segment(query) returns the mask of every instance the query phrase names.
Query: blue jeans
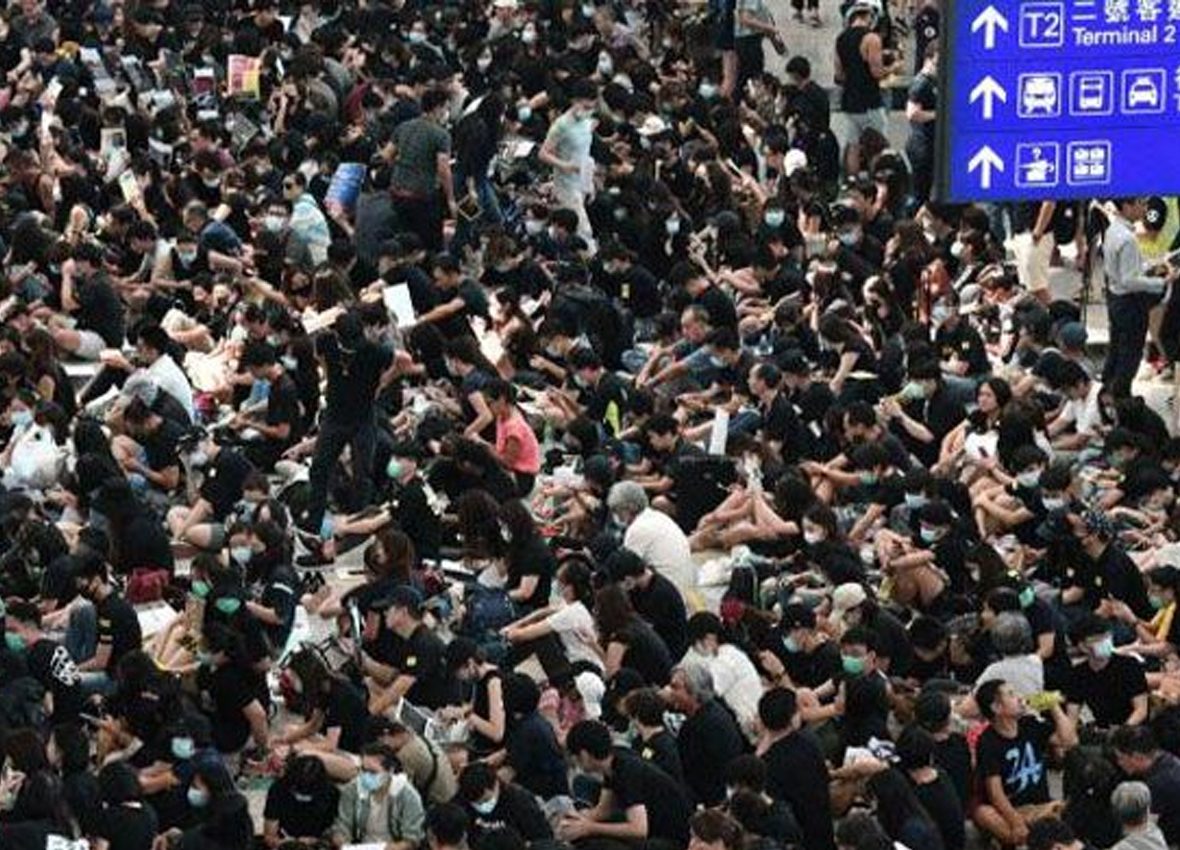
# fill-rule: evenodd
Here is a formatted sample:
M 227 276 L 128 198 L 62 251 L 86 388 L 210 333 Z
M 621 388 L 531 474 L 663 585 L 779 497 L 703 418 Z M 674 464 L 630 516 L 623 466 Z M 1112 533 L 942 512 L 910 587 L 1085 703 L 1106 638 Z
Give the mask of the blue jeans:
M 72 608 L 65 638 L 65 647 L 77 664 L 90 660 L 96 655 L 98 644 L 98 629 L 97 612 L 95 606 L 89 602 L 84 602 Z M 105 696 L 114 693 L 115 683 L 105 671 L 84 671 L 79 674 L 80 678 L 79 683 L 85 695 L 101 694 Z

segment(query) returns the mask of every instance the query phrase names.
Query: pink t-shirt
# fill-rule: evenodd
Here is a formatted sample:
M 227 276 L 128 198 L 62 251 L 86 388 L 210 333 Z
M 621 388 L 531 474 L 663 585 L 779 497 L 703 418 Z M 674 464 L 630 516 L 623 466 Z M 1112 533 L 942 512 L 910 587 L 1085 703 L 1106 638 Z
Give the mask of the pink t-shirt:
M 515 437 L 520 445 L 518 456 L 511 471 L 526 474 L 536 474 L 540 469 L 540 447 L 535 434 L 532 429 L 519 411 L 514 411 L 507 420 L 496 420 L 496 453 L 502 456 L 509 439 Z

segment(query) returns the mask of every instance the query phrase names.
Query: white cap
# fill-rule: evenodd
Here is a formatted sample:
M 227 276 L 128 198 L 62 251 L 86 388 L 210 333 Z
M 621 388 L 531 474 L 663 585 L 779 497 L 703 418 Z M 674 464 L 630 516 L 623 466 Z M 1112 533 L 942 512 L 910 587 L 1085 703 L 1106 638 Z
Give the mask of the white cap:
M 658 135 L 667 131 L 669 127 L 662 118 L 656 115 L 649 115 L 638 128 L 638 133 L 642 136 L 648 137 Z
M 783 163 L 783 172 L 785 176 L 789 178 L 797 171 L 808 166 L 809 162 L 805 152 L 798 149 L 791 149 L 784 154 Z

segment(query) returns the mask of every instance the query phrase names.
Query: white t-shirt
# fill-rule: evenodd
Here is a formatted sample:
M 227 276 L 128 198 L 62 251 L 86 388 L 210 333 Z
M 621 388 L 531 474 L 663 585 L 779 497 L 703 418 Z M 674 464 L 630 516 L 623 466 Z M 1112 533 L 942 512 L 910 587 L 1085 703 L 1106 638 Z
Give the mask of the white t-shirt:
M 192 387 L 185 373 L 169 355 L 161 354 L 145 371 L 158 388 L 165 391 L 181 404 L 192 421 L 195 417 L 195 410 Z
M 647 564 L 674 583 L 683 595 L 697 586 L 696 567 L 692 559 L 688 538 L 672 518 L 666 514 L 649 507 L 640 513 L 628 527 L 624 536 L 623 545 L 635 553 Z
M 748 732 L 755 728 L 758 715 L 758 704 L 763 692 L 758 672 L 752 661 L 742 650 L 731 644 L 720 644 L 717 656 L 705 656 L 690 648 L 684 657 L 684 661 L 704 664 L 709 670 L 713 679 L 714 692 L 734 713 L 743 729 Z
M 596 632 L 593 618 L 590 612 L 582 602 L 576 602 L 564 606 L 547 617 L 545 621 L 560 638 L 570 663 L 586 661 L 598 668 L 602 669 L 602 660 L 594 649 L 596 641 Z
M 1063 407 L 1061 415 L 1064 422 L 1073 422 L 1078 433 L 1083 434 L 1096 434 L 1098 427 L 1101 423 L 1101 416 L 1098 397 L 1103 385 L 1096 381 L 1092 381 L 1088 395 L 1084 400 L 1078 400 L 1070 399 Z

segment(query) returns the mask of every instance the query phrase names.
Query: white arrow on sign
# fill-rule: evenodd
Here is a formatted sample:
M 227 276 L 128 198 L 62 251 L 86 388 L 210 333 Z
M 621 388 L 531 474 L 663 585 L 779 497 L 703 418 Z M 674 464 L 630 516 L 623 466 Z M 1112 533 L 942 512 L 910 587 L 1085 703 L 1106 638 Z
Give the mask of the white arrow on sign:
M 970 93 L 970 102 L 975 103 L 978 99 L 983 99 L 982 112 L 983 120 L 991 120 L 994 115 L 994 104 L 997 99 L 1002 103 L 1007 103 L 1007 94 L 1001 85 L 989 75 L 983 78 Z
M 967 165 L 969 173 L 980 171 L 980 187 L 986 190 L 991 188 L 992 176 L 993 169 L 1001 173 L 1005 171 L 1004 161 L 990 146 L 984 145 L 972 158 Z
M 996 31 L 1000 30 L 1006 33 L 1009 32 L 1009 23 L 1006 17 L 993 6 L 989 4 L 974 20 L 970 29 L 974 33 L 984 29 L 984 48 L 988 50 L 994 49 L 996 42 Z

